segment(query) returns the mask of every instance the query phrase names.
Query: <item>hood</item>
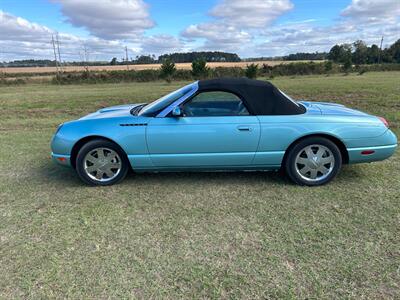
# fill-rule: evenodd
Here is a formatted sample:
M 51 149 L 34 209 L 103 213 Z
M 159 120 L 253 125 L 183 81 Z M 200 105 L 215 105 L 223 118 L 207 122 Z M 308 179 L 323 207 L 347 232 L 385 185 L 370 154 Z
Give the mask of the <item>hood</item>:
M 369 115 L 361 111 L 349 108 L 341 104 L 326 102 L 310 102 L 302 101 L 301 103 L 305 105 L 308 108 L 318 108 L 321 112 L 322 115 L 333 115 L 352 116 L 369 116 Z
M 107 118 L 120 117 L 132 116 L 131 111 L 134 108 L 143 104 L 126 104 L 128 105 L 123 105 L 115 106 L 104 108 L 101 109 L 96 112 L 92 113 L 81 118 L 80 120 L 93 119 Z

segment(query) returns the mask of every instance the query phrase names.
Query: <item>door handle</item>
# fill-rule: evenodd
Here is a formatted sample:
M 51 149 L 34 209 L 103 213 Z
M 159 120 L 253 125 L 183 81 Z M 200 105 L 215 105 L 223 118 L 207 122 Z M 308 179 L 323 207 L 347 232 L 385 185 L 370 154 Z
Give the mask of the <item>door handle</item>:
M 236 128 L 240 131 L 251 131 L 251 128 L 248 126 L 239 126 Z

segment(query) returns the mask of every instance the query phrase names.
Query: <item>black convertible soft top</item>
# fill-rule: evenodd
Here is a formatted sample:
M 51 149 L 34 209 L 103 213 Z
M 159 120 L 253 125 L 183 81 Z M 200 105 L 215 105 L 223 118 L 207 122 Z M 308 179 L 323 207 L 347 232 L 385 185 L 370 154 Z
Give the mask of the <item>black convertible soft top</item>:
M 224 91 L 233 93 L 240 97 L 243 101 L 250 113 L 254 115 L 290 115 L 303 114 L 307 110 L 303 106 L 293 102 L 284 95 L 273 85 L 269 82 L 263 81 L 253 80 L 245 78 L 222 78 L 218 79 L 204 80 L 199 81 L 199 92 L 210 91 Z

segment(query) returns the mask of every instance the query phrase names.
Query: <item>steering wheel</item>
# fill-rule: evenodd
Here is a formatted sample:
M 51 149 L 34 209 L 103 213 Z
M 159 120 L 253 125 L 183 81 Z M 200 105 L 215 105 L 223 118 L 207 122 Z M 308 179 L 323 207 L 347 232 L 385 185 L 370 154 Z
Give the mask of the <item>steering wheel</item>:
M 181 109 L 183 113 L 184 116 L 187 117 L 193 116 L 193 114 L 190 108 L 190 106 L 185 106 L 181 107 Z

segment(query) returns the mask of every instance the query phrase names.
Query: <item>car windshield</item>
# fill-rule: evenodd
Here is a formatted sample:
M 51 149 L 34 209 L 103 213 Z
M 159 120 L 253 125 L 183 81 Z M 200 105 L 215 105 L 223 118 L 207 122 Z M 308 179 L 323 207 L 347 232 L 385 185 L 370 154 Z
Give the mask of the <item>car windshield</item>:
M 139 115 L 142 116 L 151 116 L 159 112 L 174 102 L 187 94 L 192 91 L 195 85 L 195 83 L 193 83 L 171 93 L 145 106 L 140 110 Z

